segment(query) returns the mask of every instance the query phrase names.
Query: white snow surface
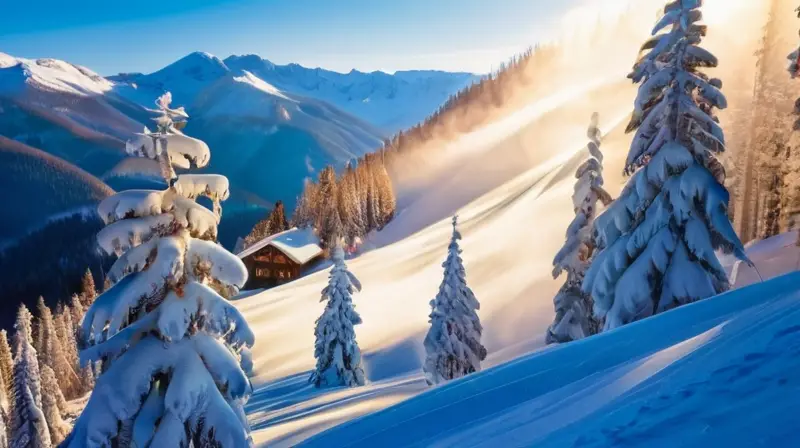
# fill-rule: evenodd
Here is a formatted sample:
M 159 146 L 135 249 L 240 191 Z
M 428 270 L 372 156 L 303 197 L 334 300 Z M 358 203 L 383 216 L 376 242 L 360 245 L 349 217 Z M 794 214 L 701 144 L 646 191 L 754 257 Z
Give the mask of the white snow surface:
M 109 81 L 85 67 L 54 59 L 31 59 L 19 58 L 0 52 L 0 69 L 5 69 L 0 72 L 0 93 L 15 93 L 14 89 L 22 89 L 28 84 L 35 84 L 42 89 L 82 96 L 100 95 L 112 89 L 113 83 Z
M 774 401 L 785 374 L 772 365 L 749 376 L 754 359 L 772 360 L 797 370 L 785 353 L 792 353 L 797 340 L 790 330 L 798 298 L 791 292 L 798 276 L 699 303 L 569 345 L 544 349 L 544 334 L 554 315 L 552 299 L 562 282 L 551 279 L 551 261 L 563 243 L 564 231 L 574 216 L 571 200 L 575 171 L 585 158 L 585 126 L 593 111 L 600 113 L 604 142 L 604 175 L 608 192 L 616 197 L 623 186 L 622 168 L 630 140 L 618 126 L 629 117 L 636 91 L 625 79 L 632 59 L 610 66 L 588 56 L 583 79 L 556 85 L 534 103 L 514 114 L 430 152 L 412 175 L 405 175 L 398 184 L 398 214 L 386 228 L 367 239 L 369 251 L 348 262 L 348 267 L 361 281 L 364 289 L 353 300 L 364 323 L 356 328 L 368 382 L 365 387 L 317 391 L 306 382 L 313 365 L 314 321 L 322 310 L 318 293 L 328 279 L 323 271 L 267 291 L 244 295 L 236 303 L 258 337 L 252 350 L 254 393 L 246 408 L 256 443 L 261 446 L 292 447 L 307 441 L 313 446 L 539 446 L 570 446 L 572 429 L 586 446 L 615 446 L 615 434 L 628 446 L 675 446 L 675 439 L 663 441 L 673 433 L 689 446 L 713 446 L 715 439 L 735 447 L 736 436 L 749 429 L 741 440 L 757 442 L 760 435 L 779 444 L 792 414 L 787 407 L 797 402 L 796 384 L 790 377 L 784 401 L 743 423 L 742 418 Z M 480 317 L 488 356 L 480 373 L 431 390 L 426 386 L 421 369 L 430 300 L 436 295 L 451 230 L 450 216 L 459 214 L 467 282 L 481 302 Z M 787 246 L 783 259 L 792 259 L 791 266 L 779 261 L 761 273 L 766 279 L 796 268 L 798 252 Z M 741 380 L 715 372 L 732 365 L 742 369 Z M 718 33 L 716 41 L 709 37 L 709 48 L 716 51 L 728 40 Z M 736 288 L 750 283 L 742 266 Z M 750 253 L 756 265 L 771 255 Z M 703 406 L 713 397 L 722 406 Z M 693 383 L 709 382 L 709 391 Z M 630 42 L 633 55 L 641 42 Z M 389 407 L 369 418 L 358 418 Z M 735 263 L 722 260 L 730 271 Z

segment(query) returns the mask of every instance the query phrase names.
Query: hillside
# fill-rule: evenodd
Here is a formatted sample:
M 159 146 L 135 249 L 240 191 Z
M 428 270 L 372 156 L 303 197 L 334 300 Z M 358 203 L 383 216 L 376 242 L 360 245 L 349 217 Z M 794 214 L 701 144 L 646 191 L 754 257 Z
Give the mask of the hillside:
M 112 189 L 100 180 L 86 172 L 60 159 L 37 149 L 9 139 L 0 135 L 0 185 L 5 191 L 16 192 L 6 198 L 6 209 L 13 212 L 5 213 L 0 223 L 0 243 L 7 245 L 29 232 L 36 230 L 55 216 L 72 213 L 81 213 L 86 209 L 90 209 L 99 201 L 113 193 Z
M 373 249 L 347 262 L 350 270 L 364 287 L 353 299 L 363 322 L 355 330 L 369 384 L 359 388 L 318 390 L 306 383 L 314 362 L 314 322 L 323 310 L 318 298 L 327 281 L 327 272 L 320 272 L 266 292 L 244 294 L 236 303 L 257 334 L 253 352 L 255 393 L 246 408 L 259 446 L 296 446 L 307 440 L 316 446 L 363 445 L 451 444 L 492 444 L 491 437 L 514 436 L 517 421 L 525 422 L 532 408 L 522 408 L 516 415 L 514 405 L 531 400 L 535 409 L 548 411 L 549 402 L 533 400 L 553 386 L 555 398 L 590 383 L 578 381 L 607 365 L 618 377 L 645 363 L 654 370 L 639 370 L 643 384 L 657 369 L 704 331 L 701 326 L 724 322 L 725 315 L 742 310 L 741 335 L 754 320 L 745 312 L 753 298 L 732 301 L 729 309 L 725 300 L 698 304 L 701 316 L 667 313 L 661 318 L 698 323 L 700 329 L 672 333 L 644 342 L 611 357 L 605 352 L 590 357 L 586 369 L 568 376 L 565 372 L 583 359 L 546 358 L 547 367 L 561 383 L 536 384 L 543 361 L 512 371 L 544 348 L 544 334 L 553 317 L 553 298 L 562 282 L 551 279 L 553 257 L 563 244 L 565 229 L 574 216 L 572 199 L 575 170 L 585 157 L 586 127 L 592 112 L 599 111 L 601 128 L 606 135 L 603 143 L 605 188 L 616 197 L 627 179 L 621 172 L 631 138 L 620 129 L 629 116 L 636 89 L 625 77 L 639 48 L 637 40 L 619 39 L 613 33 L 604 43 L 617 49 L 609 58 L 597 46 L 572 53 L 549 77 L 553 87 L 532 93 L 530 101 L 469 132 L 429 142 L 431 150 L 395 183 L 398 199 L 397 216 L 385 229 L 369 238 L 366 246 Z M 481 304 L 482 341 L 489 353 L 483 374 L 454 383 L 457 393 L 428 392 L 421 370 L 431 300 L 439 287 L 450 231 L 450 216 L 458 213 L 467 281 Z M 707 49 L 724 55 L 732 40 L 756 35 L 757 25 L 716 28 L 709 34 Z M 494 411 L 514 418 L 498 432 L 477 432 Z M 748 58 L 725 64 L 714 74 L 724 79 L 747 69 Z M 412 417 L 415 413 L 430 413 L 446 402 L 441 422 L 423 424 Z M 577 401 L 575 407 L 593 411 L 618 395 L 601 395 L 597 400 Z M 585 429 L 599 447 L 610 445 L 597 425 Z M 505 439 L 501 446 L 531 445 L 540 432 L 531 431 L 533 438 Z M 736 361 L 730 352 L 712 363 L 710 373 Z M 760 334 L 767 342 L 781 328 L 782 322 Z M 753 12 L 742 7 L 730 20 L 753 16 Z M 469 398 L 496 387 L 499 395 L 481 395 L 486 401 Z M 473 407 L 468 411 L 459 407 L 462 396 Z M 534 376 L 530 381 L 514 382 L 517 375 Z M 611 408 L 604 407 L 593 416 L 600 419 Z M 624 385 L 605 377 L 610 388 Z M 617 331 L 603 337 L 625 339 Z M 665 358 L 647 356 L 664 349 Z M 460 426 L 460 412 L 464 412 L 466 425 Z M 644 4 L 644 18 L 653 12 Z M 337 426 L 317 439 L 309 438 Z M 575 350 L 590 341 L 574 343 Z M 627 27 L 614 22 L 615 30 Z M 564 360 L 564 367 L 550 363 Z

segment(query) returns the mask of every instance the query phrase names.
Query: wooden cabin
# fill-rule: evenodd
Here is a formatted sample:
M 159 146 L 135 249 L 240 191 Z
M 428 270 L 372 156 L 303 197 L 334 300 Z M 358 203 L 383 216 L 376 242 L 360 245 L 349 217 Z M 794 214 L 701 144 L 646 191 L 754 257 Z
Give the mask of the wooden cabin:
M 249 276 L 245 289 L 249 290 L 273 287 L 299 278 L 308 266 L 323 257 L 323 250 L 319 244 L 319 240 L 311 229 L 302 229 L 294 228 L 283 232 L 273 235 L 255 243 L 237 255 L 247 267 Z

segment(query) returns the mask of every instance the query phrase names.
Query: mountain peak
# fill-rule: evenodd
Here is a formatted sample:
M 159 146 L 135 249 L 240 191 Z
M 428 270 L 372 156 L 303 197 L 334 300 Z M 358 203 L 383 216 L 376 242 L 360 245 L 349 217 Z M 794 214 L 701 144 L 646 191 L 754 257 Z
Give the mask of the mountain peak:
M 238 71 L 242 70 L 252 72 L 257 72 L 261 70 L 272 70 L 275 68 L 275 64 L 255 54 L 247 54 L 243 55 L 232 55 L 226 58 L 224 62 L 231 70 Z

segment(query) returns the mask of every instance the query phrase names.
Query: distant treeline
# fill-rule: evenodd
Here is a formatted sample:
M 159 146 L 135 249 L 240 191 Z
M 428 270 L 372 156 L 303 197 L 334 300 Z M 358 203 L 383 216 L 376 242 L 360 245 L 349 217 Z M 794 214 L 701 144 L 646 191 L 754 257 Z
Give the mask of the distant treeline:
M 397 154 L 404 153 L 434 139 L 446 140 L 474 130 L 496 118 L 497 111 L 506 105 L 511 100 L 534 81 L 537 75 L 537 67 L 544 67 L 546 63 L 558 55 L 558 48 L 554 45 L 542 45 L 531 47 L 521 54 L 500 65 L 497 70 L 453 95 L 435 112 L 421 123 L 409 129 L 400 132 L 384 142 L 384 149 L 390 162 Z

